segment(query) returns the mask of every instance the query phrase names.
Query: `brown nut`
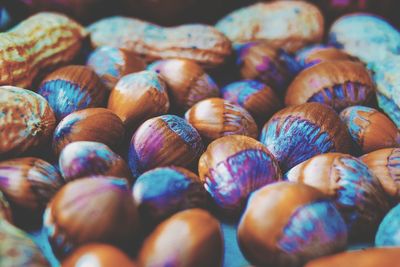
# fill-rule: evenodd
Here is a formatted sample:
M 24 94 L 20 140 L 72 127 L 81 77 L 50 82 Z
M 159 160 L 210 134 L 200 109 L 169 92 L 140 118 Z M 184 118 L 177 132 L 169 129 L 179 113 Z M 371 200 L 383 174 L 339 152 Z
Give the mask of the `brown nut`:
M 316 188 L 332 198 L 341 213 L 347 224 L 350 237 L 358 239 L 371 239 L 376 231 L 380 221 L 389 209 L 390 205 L 385 193 L 378 179 L 371 173 L 366 165 L 356 158 L 349 155 L 337 153 L 329 153 L 316 156 L 296 166 L 286 173 L 287 180 L 295 182 L 303 183 Z
M 301 104 L 309 102 L 317 102 L 326 104 L 334 108 L 335 110 L 340 111 L 347 107 L 357 105 L 366 105 L 371 104 L 375 96 L 375 86 L 369 73 L 363 64 L 357 62 L 347 61 L 326 61 L 305 69 L 299 73 L 290 85 L 287 90 L 284 103 L 288 106 Z
M 103 46 L 98 48 L 91 53 L 86 63 L 87 66 L 91 67 L 100 78 L 109 91 L 115 86 L 119 79 L 128 74 L 144 70 L 147 67 L 144 61 L 134 53 L 125 50 L 107 46 Z
M 345 249 L 347 241 L 347 231 L 345 223 L 335 206 L 324 194 L 313 188 L 305 185 L 287 182 L 281 182 L 265 186 L 253 193 L 238 226 L 238 240 L 240 248 L 248 260 L 257 266 L 292 267 L 302 266 L 306 261 L 340 251 Z
M 70 143 L 77 141 L 91 141 L 103 143 L 115 151 L 117 151 L 121 146 L 125 133 L 124 125 L 120 118 L 114 113 L 108 109 L 102 108 L 89 108 L 74 112 L 65 117 L 57 126 L 54 132 L 52 144 L 53 150 L 57 156 L 64 147 Z
M 400 252 L 400 248 L 369 248 L 369 249 L 347 252 L 345 252 L 331 256 L 325 257 L 312 261 L 305 265 L 305 267 L 359 267 L 374 267 L 381 266 L 400 267 L 399 256 Z
M 38 158 L 28 157 L 30 158 L 19 158 L 0 162 L 0 189 L 10 202 L 13 208 L 13 213 L 16 223 L 25 227 L 36 227 L 36 225 L 41 218 L 41 214 L 50 200 L 63 185 L 64 182 L 55 167 L 43 160 Z
M 241 213 L 245 205 L 250 194 L 264 185 L 276 182 L 281 179 L 281 172 L 277 161 L 264 145 L 252 138 L 245 136 L 231 135 L 217 139 L 210 144 L 199 160 L 199 176 L 206 189 L 210 194 L 217 205 L 220 208 L 229 215 L 237 215 Z
M 378 178 L 386 193 L 397 201 L 399 201 L 400 199 L 400 148 L 387 148 L 372 152 L 361 157 L 360 160 L 364 162 L 368 167 L 371 172 Z
M 28 235 L 28 234 L 8 223 L 6 220 L 0 219 L 0 262 L 1 266 L 14 267 L 28 266 L 37 267 L 51 267 L 50 263 L 47 261 L 39 247 L 38 247 Z
M 340 118 L 344 121 L 348 128 L 353 141 L 356 143 L 363 153 L 368 153 L 379 149 L 395 147 L 400 147 L 400 131 L 392 121 L 384 114 L 375 109 L 361 106 L 353 106 L 345 109 L 340 113 Z
M 201 101 L 188 110 L 185 115 L 186 120 L 195 128 L 206 141 L 211 141 L 223 136 L 230 135 L 244 135 L 257 138 L 258 134 L 258 128 L 256 123 L 250 114 L 243 108 L 238 105 L 232 103 L 221 98 L 210 98 Z
M 258 3 L 235 11 L 221 19 L 216 25 L 216 28 L 226 35 L 234 44 L 260 40 L 266 41 L 270 45 L 275 48 L 282 48 L 290 52 L 294 52 L 310 43 L 320 42 L 323 38 L 324 24 L 324 19 L 322 14 L 318 8 L 312 4 L 301 1 L 276 1 L 269 3 Z
M 199 209 L 192 209 L 179 212 L 163 222 L 147 237 L 139 253 L 138 261 L 140 266 L 146 267 L 155 266 L 201 267 L 205 266 L 212 267 L 217 267 L 222 265 L 223 255 L 223 240 L 220 225 L 218 221 L 206 211 Z
M 48 205 L 44 215 L 44 228 L 51 244 L 54 252 L 57 256 L 62 258 L 79 246 L 85 244 L 95 242 L 99 242 L 111 244 L 121 248 L 125 248 L 132 245 L 138 236 L 138 215 L 126 181 L 112 177 L 100 176 L 94 178 L 84 178 L 73 181 L 65 185 L 55 196 Z
M 113 246 L 106 244 L 94 243 L 92 244 L 84 245 L 75 250 L 67 259 L 62 262 L 62 267 L 77 267 L 81 266 L 106 267 L 116 266 L 123 267 L 134 267 L 136 266 L 132 260 L 123 252 L 117 248 Z
M 185 111 L 201 100 L 208 98 L 220 96 L 218 87 L 211 77 L 207 74 L 204 71 L 196 62 L 184 59 L 169 59 L 167 60 L 163 60 L 157 61 L 149 65 L 147 69 L 159 73 L 167 84 L 171 102 L 171 106 L 179 111 Z
M 53 111 L 45 99 L 41 96 L 31 91 L 15 87 L 7 86 L 0 86 L 0 93 L 0 158 L 8 158 L 19 155 L 32 148 L 40 146 L 47 142 L 54 129 L 56 121 Z
M 92 46 L 95 47 L 107 45 L 124 49 L 131 51 L 143 56 L 146 61 L 153 61 L 158 59 L 181 58 L 197 61 L 200 65 L 214 67 L 223 63 L 227 57 L 231 54 L 231 44 L 228 38 L 212 26 L 200 24 L 190 24 L 173 27 L 163 27 L 137 19 L 124 17 L 115 16 L 103 19 L 89 26 L 88 30 L 91 34 L 91 38 Z
M 107 91 L 97 74 L 90 68 L 85 66 L 72 65 L 60 68 L 46 76 L 39 87 L 38 92 L 41 95 L 46 98 L 53 110 L 58 120 L 60 120 L 72 112 L 92 107 L 100 107 L 105 105 L 106 95 Z
M 306 104 L 288 107 L 275 114 L 263 127 L 260 140 L 277 159 L 283 172 L 285 172 L 296 165 L 316 155 L 331 152 L 336 152 L 349 153 L 352 144 L 350 135 L 347 128 L 333 109 L 325 105 L 317 103 L 306 103 Z
M 68 144 L 61 152 L 59 159 L 59 168 L 62 175 L 67 182 L 84 177 L 89 176 L 101 175 L 117 177 L 126 179 L 130 183 L 132 183 L 132 176 L 128 166 L 124 160 L 119 155 L 115 153 L 108 147 L 102 143 L 85 141 L 79 141 Z
M 165 83 L 157 73 L 152 71 L 142 71 L 140 72 L 126 75 L 119 80 L 115 87 L 111 92 L 108 102 L 108 108 L 117 114 L 129 129 L 135 129 L 148 118 L 164 114 L 168 111 L 170 104 Z

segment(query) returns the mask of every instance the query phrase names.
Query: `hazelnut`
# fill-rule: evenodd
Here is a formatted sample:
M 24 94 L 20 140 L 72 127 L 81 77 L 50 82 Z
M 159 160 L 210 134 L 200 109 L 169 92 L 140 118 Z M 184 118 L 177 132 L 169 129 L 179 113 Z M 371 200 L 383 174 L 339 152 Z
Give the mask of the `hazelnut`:
M 211 195 L 217 205 L 225 212 L 229 215 L 236 215 L 240 213 L 245 205 L 248 197 L 252 192 L 267 184 L 273 183 L 281 179 L 281 172 L 279 168 L 278 163 L 274 157 L 263 144 L 250 137 L 235 135 L 220 138 L 212 142 L 199 160 L 199 176 L 206 189 Z
M 388 212 L 380 224 L 376 236 L 375 241 L 375 245 L 379 247 L 396 246 L 400 246 L 400 204 L 397 204 L 393 209 Z
M 311 187 L 301 184 L 286 182 L 281 182 L 265 186 L 253 193 L 238 226 L 238 239 L 240 248 L 248 260 L 253 264 L 260 266 L 288 267 L 301 266 L 307 261 L 316 258 L 334 253 L 345 249 L 347 241 L 347 232 L 345 223 L 335 205 L 321 192 Z
M 345 153 L 349 152 L 351 145 L 351 138 L 346 127 L 334 110 L 328 106 L 317 103 L 308 103 L 304 104 L 285 108 L 272 116 L 272 117 L 263 127 L 260 140 L 275 157 L 278 161 L 283 172 L 285 172 L 296 165 L 316 155 L 331 152 L 340 152 Z

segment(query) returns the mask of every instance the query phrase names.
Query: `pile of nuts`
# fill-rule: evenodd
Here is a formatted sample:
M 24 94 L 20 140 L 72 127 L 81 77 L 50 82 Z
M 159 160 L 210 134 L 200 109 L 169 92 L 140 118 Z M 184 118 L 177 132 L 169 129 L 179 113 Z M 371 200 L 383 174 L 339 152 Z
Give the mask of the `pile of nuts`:
M 266 1 L 242 7 L 222 17 L 213 25 L 196 23 L 166 26 L 127 16 L 103 17 L 85 27 L 74 19 L 88 15 L 89 8 L 103 0 L 66 2 L 66 14 L 49 11 L 36 13 L 0 34 L 0 267 L 51 266 L 42 251 L 28 234 L 43 229 L 55 256 L 64 267 L 93 266 L 170 266 L 205 267 L 224 266 L 224 239 L 221 224 L 235 225 L 238 244 L 243 255 L 253 266 L 304 267 L 399 267 L 400 260 L 400 32 L 385 19 L 368 13 L 343 14 L 335 9 L 326 19 L 327 4 L 320 1 Z M 346 253 L 347 248 L 360 243 L 373 243 L 375 247 Z M 146 10 L 146 1 L 123 0 L 124 4 Z M 48 6 L 52 10 L 63 11 L 58 0 Z M 181 9 L 167 9 L 168 14 L 177 15 Z M 341 14 L 330 26 L 331 14 Z M 192 5 L 174 1 L 185 10 Z M 40 6 L 39 1 L 31 1 L 32 10 Z M 164 14 L 156 22 L 167 21 L 169 17 Z M 149 16 L 157 17 L 161 10 L 152 11 Z M 359 10 L 350 1 L 349 10 Z

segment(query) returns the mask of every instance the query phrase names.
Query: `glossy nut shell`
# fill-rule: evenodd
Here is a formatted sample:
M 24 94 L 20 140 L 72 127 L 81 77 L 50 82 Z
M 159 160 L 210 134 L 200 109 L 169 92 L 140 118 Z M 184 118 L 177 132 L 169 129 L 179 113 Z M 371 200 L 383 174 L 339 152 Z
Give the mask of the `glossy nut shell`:
M 180 167 L 160 167 L 149 171 L 141 175 L 136 181 L 133 187 L 132 191 L 135 202 L 138 207 L 142 219 L 149 223 L 154 224 L 158 223 L 179 211 L 191 208 L 207 208 L 208 204 L 208 195 L 203 186 L 198 176 L 190 171 Z
M 321 41 L 323 36 L 324 23 L 324 19 L 322 14 L 318 8 L 312 4 L 298 1 L 275 1 L 270 3 L 259 3 L 234 11 L 223 18 L 216 24 L 216 28 L 226 35 L 233 43 L 240 43 L 259 40 L 267 41 L 270 45 L 276 48 L 282 48 L 290 52 L 294 52 L 308 44 Z
M 20 88 L 8 86 L 0 86 L 0 158 L 8 158 L 19 155 L 32 148 L 37 147 L 47 142 L 55 127 L 55 117 L 53 112 L 46 100 L 41 96 L 33 92 Z
M 371 173 L 366 165 L 356 158 L 349 155 L 337 153 L 329 153 L 316 156 L 292 168 L 286 175 L 287 179 L 294 182 L 303 183 L 316 188 L 331 197 L 337 206 L 348 226 L 349 235 L 359 240 L 370 238 L 376 230 L 380 221 L 389 209 L 389 202 L 384 191 L 377 178 Z
M 302 69 L 310 67 L 323 62 L 330 61 L 357 61 L 357 59 L 351 56 L 342 50 L 334 47 L 322 45 L 313 45 L 315 46 L 308 47 L 299 51 L 296 55 L 296 59 L 299 63 Z
M 85 245 L 80 247 L 71 254 L 67 259 L 62 262 L 62 267 L 77 267 L 82 266 L 105 267 L 117 266 L 124 267 L 134 267 L 136 266 L 132 260 L 123 252 L 117 248 L 111 245 L 96 243 Z
M 326 61 L 306 69 L 299 73 L 290 85 L 287 90 L 284 103 L 288 106 L 301 104 L 309 102 L 317 102 L 326 104 L 338 111 L 350 106 L 359 105 L 366 105 L 371 103 L 375 95 L 375 87 L 371 77 L 366 68 L 361 63 L 349 61 Z
M 170 266 L 193 267 L 209 266 L 210 267 L 217 267 L 222 265 L 223 253 L 223 240 L 219 222 L 206 211 L 199 209 L 191 209 L 185 211 L 179 212 L 163 222 L 152 232 L 144 242 L 139 254 L 138 260 L 139 266 L 147 267 L 148 266 Z
M 379 149 L 395 147 L 400 147 L 400 132 L 392 121 L 384 114 L 375 109 L 361 106 L 354 106 L 344 109 L 340 114 L 340 118 L 344 121 L 348 128 L 351 136 L 354 141 L 359 147 L 363 153 L 368 153 Z
M 121 146 L 125 133 L 124 125 L 121 120 L 116 114 L 109 110 L 104 108 L 89 108 L 74 112 L 65 117 L 57 126 L 54 132 L 52 146 L 56 155 L 58 155 L 64 147 L 70 143 L 77 141 L 91 141 L 103 143 L 115 151 L 117 151 Z
M 236 215 L 240 213 L 245 205 L 248 197 L 252 192 L 267 184 L 273 183 L 281 179 L 281 172 L 277 162 L 274 157 L 263 144 L 250 137 L 236 135 L 232 135 L 217 139 L 210 144 L 205 152 L 201 157 L 199 161 L 199 176 L 206 189 L 211 195 L 215 202 L 224 211 Z
M 296 165 L 316 155 L 329 152 L 337 152 L 348 153 L 351 146 L 351 138 L 346 127 L 334 110 L 325 105 L 317 103 L 306 103 L 306 104 L 285 108 L 274 115 L 263 127 L 260 139 L 261 141 L 275 157 L 278 161 L 283 172 L 285 172 Z
M 346 226 L 340 214 L 333 203 L 327 199 L 325 195 L 309 186 L 295 183 L 282 182 L 265 186 L 253 194 L 242 217 L 238 227 L 238 239 L 241 250 L 250 262 L 258 266 L 290 267 L 297 266 L 302 266 L 306 261 L 343 250 L 347 242 L 347 235 Z
M 221 98 L 209 98 L 198 103 L 186 112 L 185 117 L 188 122 L 196 128 L 202 137 L 207 141 L 211 141 L 223 136 L 236 134 L 249 136 L 255 138 L 258 136 L 258 127 L 252 116 L 243 108 Z
M 0 266 L 15 267 L 27 266 L 38 267 L 49 267 L 51 266 L 42 253 L 40 249 L 32 240 L 28 235 L 28 234 L 10 224 L 5 220 L 0 219 Z
M 383 149 L 372 152 L 361 157 L 360 160 L 364 162 L 368 167 L 371 172 L 378 178 L 385 191 L 388 195 L 396 200 L 400 200 L 400 148 L 386 148 L 388 149 Z
M 259 82 L 255 80 L 244 80 L 242 81 L 234 82 L 222 88 L 221 92 L 224 99 L 233 103 L 239 105 L 247 110 L 253 117 L 258 123 L 263 124 L 277 111 L 279 110 L 282 104 L 280 100 L 271 87 L 263 83 Z
M 103 144 L 96 142 L 81 141 L 68 144 L 62 151 L 59 158 L 59 168 L 62 175 L 67 182 L 87 176 L 101 175 L 108 176 L 112 176 L 126 179 L 129 183 L 132 181 L 131 173 L 127 164 L 119 155 L 113 152 L 110 148 Z
M 129 74 L 121 78 L 111 92 L 108 103 L 108 108 L 118 115 L 126 126 L 129 128 L 136 128 L 144 121 L 152 117 L 164 114 L 168 111 L 170 104 L 165 83 L 157 73 L 152 71 L 143 71 L 141 72 Z
M 157 61 L 150 65 L 149 65 L 147 69 L 159 73 L 167 84 L 171 102 L 171 106 L 179 111 L 185 111 L 201 100 L 208 98 L 219 96 L 219 92 L 218 87 L 214 81 L 209 75 L 205 73 L 201 66 L 194 61 L 182 59 L 170 59 L 168 60 L 163 60 Z
M 11 208 L 9 203 L 4 196 L 4 195 L 0 190 L 0 220 L 4 220 L 3 219 L 9 222 L 10 223 L 14 222 L 13 221 L 12 217 Z
M 50 202 L 44 214 L 44 227 L 54 253 L 58 256 L 62 257 L 69 253 L 74 249 L 81 245 L 93 242 L 99 242 L 111 244 L 121 248 L 132 245 L 136 237 L 138 226 L 138 215 L 135 207 L 126 181 L 116 178 L 102 176 L 104 177 L 89 178 L 85 178 L 70 182 L 61 189 Z
M 128 74 L 144 70 L 146 66 L 145 62 L 139 57 L 135 53 L 113 47 L 104 46 L 98 48 L 91 53 L 86 63 L 87 66 L 91 67 L 100 78 L 109 91 L 112 89 L 118 81 L 119 79 Z
M 132 137 L 129 150 L 129 165 L 134 176 L 137 177 L 144 172 L 153 168 L 172 165 L 184 167 L 188 167 L 195 162 L 200 156 L 204 149 L 203 142 L 197 130 L 183 119 L 174 115 L 165 115 L 150 119 L 141 125 Z
M 369 267 L 385 266 L 396 267 L 400 267 L 400 263 L 398 259 L 398 256 L 400 252 L 400 248 L 370 248 L 368 249 L 348 252 L 344 252 L 336 255 L 321 258 L 311 262 L 305 265 L 305 267 L 352 267 L 356 266 Z
M 384 218 L 380 224 L 375 240 L 375 244 L 377 247 L 396 246 L 400 246 L 400 204 L 397 204 Z
M 105 105 L 106 95 L 107 91 L 100 79 L 92 69 L 85 66 L 72 65 L 60 68 L 46 76 L 39 87 L 38 92 L 41 95 L 47 100 L 54 111 L 58 120 L 60 120 L 72 112 L 83 109 L 93 107 L 100 107 Z

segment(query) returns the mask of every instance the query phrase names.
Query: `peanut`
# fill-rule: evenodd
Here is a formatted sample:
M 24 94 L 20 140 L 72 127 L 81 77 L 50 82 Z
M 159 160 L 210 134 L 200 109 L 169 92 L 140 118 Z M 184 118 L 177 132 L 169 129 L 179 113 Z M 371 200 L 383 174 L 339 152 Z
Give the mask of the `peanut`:
M 163 27 L 150 23 L 136 19 L 117 16 L 103 19 L 89 26 L 88 30 L 91 34 L 92 47 L 109 46 L 125 49 L 136 53 L 142 56 L 146 61 L 150 62 L 158 59 L 177 58 L 190 59 L 198 62 L 199 64 L 212 67 L 223 63 L 226 57 L 230 55 L 231 51 L 231 43 L 224 35 L 211 26 L 199 24 L 191 24 L 174 27 Z
M 85 29 L 77 23 L 63 15 L 55 13 L 43 12 L 30 17 L 13 28 L 9 31 L 4 33 L 0 33 L 0 85 L 11 85 L 26 88 L 32 87 L 32 82 L 41 71 L 72 60 L 77 54 L 81 47 L 81 40 L 87 35 Z

